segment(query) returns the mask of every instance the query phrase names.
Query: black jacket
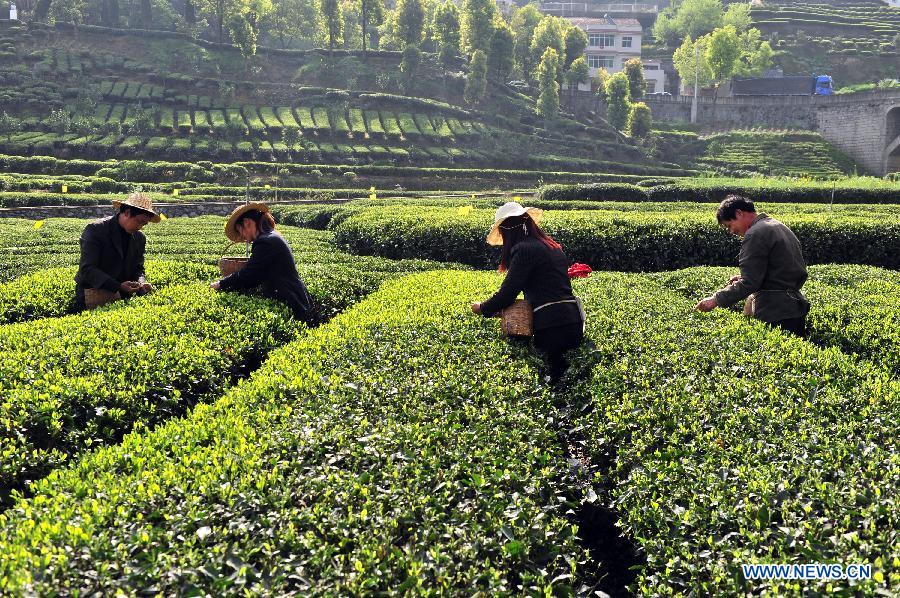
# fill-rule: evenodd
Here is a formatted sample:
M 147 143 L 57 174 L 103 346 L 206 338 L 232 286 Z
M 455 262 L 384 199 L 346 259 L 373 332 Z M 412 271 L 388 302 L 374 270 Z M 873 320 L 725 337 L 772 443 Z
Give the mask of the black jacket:
M 252 244 L 250 259 L 242 269 L 222 279 L 219 286 L 223 290 L 241 290 L 261 286 L 263 295 L 287 304 L 297 319 L 306 319 L 311 308 L 311 299 L 305 286 L 298 274 L 292 252 L 284 238 L 278 232 L 272 231 L 267 233 L 261 233 Z
M 568 274 L 569 260 L 563 251 L 552 249 L 536 238 L 528 237 L 511 248 L 509 267 L 504 280 L 498 292 L 480 305 L 483 316 L 490 317 L 512 304 L 520 292 L 524 292 L 525 299 L 535 308 L 550 302 L 575 299 Z M 581 323 L 581 316 L 576 303 L 562 303 L 543 308 L 534 314 L 533 329 L 538 330 L 571 324 Z
M 79 306 L 83 308 L 85 304 L 84 293 L 85 288 L 103 289 L 113 292 L 119 291 L 120 283 L 127 281 L 137 281 L 144 273 L 144 258 L 147 238 L 139 231 L 129 235 L 121 227 L 118 222 L 118 214 L 110 217 L 92 222 L 85 227 L 80 239 L 81 254 L 78 272 L 75 277 L 77 301 Z

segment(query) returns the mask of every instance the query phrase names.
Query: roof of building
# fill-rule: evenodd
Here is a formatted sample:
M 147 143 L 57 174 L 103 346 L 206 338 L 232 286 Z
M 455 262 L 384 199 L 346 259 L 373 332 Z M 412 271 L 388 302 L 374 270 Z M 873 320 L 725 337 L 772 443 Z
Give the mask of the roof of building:
M 584 28 L 591 27 L 607 27 L 624 29 L 635 28 L 641 31 L 642 27 L 638 19 L 628 18 L 604 18 L 582 17 L 566 17 L 567 20 L 576 26 Z

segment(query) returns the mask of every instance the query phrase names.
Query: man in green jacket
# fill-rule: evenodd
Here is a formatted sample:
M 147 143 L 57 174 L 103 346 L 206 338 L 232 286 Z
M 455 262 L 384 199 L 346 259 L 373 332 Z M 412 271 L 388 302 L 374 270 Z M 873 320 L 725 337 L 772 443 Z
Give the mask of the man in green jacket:
M 753 202 L 745 197 L 730 195 L 721 202 L 716 213 L 718 223 L 732 233 L 743 238 L 739 255 L 740 275 L 732 278 L 729 285 L 697 303 L 694 309 L 707 312 L 719 307 L 727 307 L 747 298 L 752 307 L 750 313 L 758 319 L 800 336 L 805 336 L 805 321 L 810 305 L 800 291 L 808 276 L 800 244 L 796 236 L 787 226 L 763 213 L 757 214 Z

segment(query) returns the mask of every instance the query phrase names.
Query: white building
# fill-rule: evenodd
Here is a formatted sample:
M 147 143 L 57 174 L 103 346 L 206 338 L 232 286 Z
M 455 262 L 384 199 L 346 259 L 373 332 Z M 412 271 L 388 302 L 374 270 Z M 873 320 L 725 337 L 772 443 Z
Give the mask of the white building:
M 588 43 L 585 53 L 591 78 L 595 77 L 600 68 L 604 68 L 611 74 L 622 71 L 626 61 L 635 57 L 640 58 L 643 29 L 638 20 L 629 18 L 566 18 L 569 22 L 585 31 L 588 37 Z M 644 68 L 643 72 L 647 87 L 646 92 L 651 93 L 665 90 L 665 75 L 659 60 L 642 60 Z M 589 85 L 579 85 L 580 90 L 590 90 Z
M 900 0 L 883 0 L 888 6 L 896 8 L 900 8 Z

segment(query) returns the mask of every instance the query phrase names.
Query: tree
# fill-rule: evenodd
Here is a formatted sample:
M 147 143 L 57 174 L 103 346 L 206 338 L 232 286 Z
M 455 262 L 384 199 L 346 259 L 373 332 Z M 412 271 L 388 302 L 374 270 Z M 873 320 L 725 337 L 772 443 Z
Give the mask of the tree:
M 497 8 L 494 0 L 464 0 L 461 15 L 461 35 L 462 49 L 466 54 L 471 55 L 477 50 L 481 50 L 487 54 L 489 52 L 494 28 L 494 21 L 497 16 Z
M 741 42 L 733 25 L 727 25 L 713 31 L 708 37 L 705 50 L 705 57 L 710 69 L 710 72 L 715 83 L 715 96 L 716 98 L 720 84 L 730 78 L 734 72 L 741 53 Z
M 603 102 L 607 102 L 608 99 L 606 95 L 606 84 L 610 77 L 609 72 L 604 68 L 600 68 L 595 76 L 595 83 L 597 91 L 597 94 Z
M 358 0 L 340 0 L 343 23 L 342 30 L 342 41 L 344 49 L 349 50 L 362 45 L 363 41 L 360 10 L 360 6 Z
M 361 23 L 362 35 L 362 49 L 365 57 L 367 50 L 366 41 L 369 34 L 369 27 L 377 27 L 383 22 L 385 15 L 384 5 L 383 0 L 358 0 L 360 4 L 359 9 L 359 15 Z
M 425 14 L 421 0 L 398 0 L 396 10 L 395 36 L 398 42 L 405 48 L 411 45 L 418 46 L 422 43 Z
M 271 0 L 241 0 L 230 14 L 227 20 L 227 28 L 232 41 L 237 45 L 242 55 L 247 58 L 256 54 L 260 20 L 272 9 Z
M 565 80 L 570 89 L 576 90 L 579 84 L 589 82 L 589 68 L 584 56 L 580 56 L 572 62 L 565 75 Z
M 637 102 L 630 105 L 626 127 L 628 134 L 633 137 L 640 138 L 644 137 L 650 132 L 652 125 L 652 117 L 650 109 L 644 102 Z
M 713 76 L 706 58 L 705 47 L 708 38 L 703 37 L 694 42 L 689 36 L 673 54 L 673 62 L 683 84 L 689 87 L 693 87 L 696 79 L 700 88 L 707 86 L 712 82 Z
M 341 11 L 341 7 L 338 0 L 320 0 L 320 16 L 327 36 L 329 53 L 332 54 L 335 46 L 340 40 L 342 35 L 343 21 Z
M 53 0 L 49 7 L 49 18 L 50 22 L 61 22 L 77 24 L 84 23 L 85 17 L 86 3 L 82 0 Z
M 22 130 L 22 124 L 20 120 L 10 115 L 4 111 L 0 116 L 0 135 L 5 136 L 9 142 L 12 135 Z
M 543 17 L 536 27 L 533 36 L 531 44 L 531 53 L 535 64 L 539 64 L 542 60 L 547 48 L 553 48 L 558 58 L 557 73 L 558 75 L 562 72 L 563 62 L 565 54 L 565 40 L 563 27 L 559 18 L 549 15 Z M 538 72 L 530 73 L 530 75 L 533 79 L 538 80 Z
M 59 134 L 64 134 L 69 132 L 72 127 L 72 116 L 66 109 L 56 109 L 51 112 L 45 122 L 46 126 L 52 131 Z
M 537 103 L 538 113 L 547 121 L 552 121 L 558 115 L 560 102 L 557 82 L 560 56 L 554 48 L 548 47 L 544 52 L 538 65 L 537 74 L 539 85 L 539 95 Z
M 487 60 L 485 53 L 481 50 L 475 50 L 472 55 L 469 66 L 469 73 L 466 82 L 464 92 L 464 98 L 467 104 L 477 104 L 485 97 L 486 87 Z
M 623 67 L 623 71 L 626 75 L 629 81 L 630 98 L 638 98 L 643 96 L 645 92 L 645 82 L 643 74 L 643 66 L 640 58 L 634 57 L 625 62 Z
M 438 6 L 434 15 L 433 28 L 438 48 L 440 62 L 445 71 L 451 68 L 459 55 L 461 38 L 460 31 L 460 17 L 458 8 L 452 0 L 447 0 L 442 4 Z
M 400 70 L 403 76 L 403 90 L 405 94 L 410 94 L 415 86 L 417 70 L 421 62 L 421 51 L 418 46 L 410 45 L 404 49 L 400 66 Z
M 573 25 L 567 29 L 564 40 L 565 48 L 565 60 L 564 67 L 568 69 L 573 62 L 579 57 L 583 56 L 588 43 L 588 39 L 586 33 L 579 27 Z
M 273 37 L 278 39 L 279 45 L 283 48 L 287 47 L 288 40 L 315 40 L 318 35 L 317 21 L 319 13 L 317 0 L 277 0 L 273 5 L 273 9 L 267 14 L 261 27 Z
M 739 36 L 740 40 L 741 52 L 735 67 L 734 75 L 740 77 L 750 77 L 760 75 L 772 66 L 774 53 L 768 41 L 761 41 L 761 35 L 759 29 L 751 28 Z
M 514 66 L 514 41 L 512 31 L 510 27 L 502 18 L 498 18 L 495 22 L 495 26 L 490 45 L 490 52 L 488 56 L 488 73 L 490 78 L 497 81 L 506 82 Z
M 534 63 L 531 52 L 531 44 L 534 32 L 542 17 L 535 4 L 530 3 L 515 12 L 511 20 L 511 27 L 513 31 L 515 45 L 514 52 L 515 67 L 523 78 L 529 78 L 534 68 Z
M 619 72 L 612 75 L 607 82 L 606 86 L 607 104 L 607 122 L 618 130 L 622 130 L 625 128 L 630 109 L 630 98 L 629 81 L 624 72 Z
M 750 3 L 735 3 L 729 5 L 723 16 L 722 22 L 723 26 L 732 25 L 738 33 L 740 33 L 748 30 L 752 22 L 752 18 L 750 12 Z
M 674 23 L 680 35 L 694 38 L 710 32 L 722 25 L 723 11 L 721 0 L 682 0 L 675 14 Z
M 120 26 L 120 9 L 118 0 L 101 0 L 100 7 L 101 11 L 100 16 L 102 26 L 116 28 Z
M 658 43 L 667 47 L 671 47 L 677 44 L 678 40 L 682 37 L 679 32 L 671 15 L 664 12 L 657 17 L 652 30 L 653 37 Z

